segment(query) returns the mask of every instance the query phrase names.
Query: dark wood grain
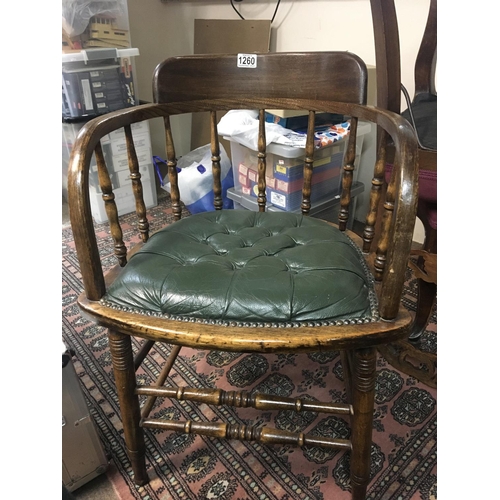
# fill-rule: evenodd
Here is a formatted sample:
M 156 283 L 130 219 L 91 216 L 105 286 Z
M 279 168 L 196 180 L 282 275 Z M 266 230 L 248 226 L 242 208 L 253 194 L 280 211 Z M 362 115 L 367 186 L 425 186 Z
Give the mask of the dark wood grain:
M 265 118 L 265 109 L 259 109 L 258 145 L 258 155 L 257 153 L 258 161 L 258 190 L 257 201 L 260 212 L 264 212 L 266 205 L 266 182 L 265 178 L 266 168 L 266 141 Z
M 428 16 L 424 32 L 415 63 L 415 95 L 422 93 L 436 93 L 435 84 L 435 75 L 437 52 L 437 0 L 430 0 L 430 4 Z
M 214 206 L 215 210 L 221 210 L 223 206 L 221 179 L 221 169 L 220 162 L 221 158 L 220 153 L 219 139 L 217 131 L 217 115 L 216 111 L 210 111 L 210 126 L 211 148 L 211 155 L 213 180 Z
M 339 218 L 339 228 L 342 230 L 346 230 L 349 217 L 349 208 L 351 201 L 351 189 L 353 181 L 354 164 L 356 156 L 356 141 L 357 129 L 358 121 L 354 116 L 351 120 L 351 126 L 347 148 L 345 155 L 342 177 L 342 188 Z
M 170 192 L 172 208 L 175 220 L 179 220 L 181 217 L 182 209 L 181 205 L 179 188 L 178 184 L 177 161 L 170 122 L 170 116 L 166 113 L 164 118 L 166 145 L 167 167 L 168 176 L 170 184 Z
M 112 185 L 109 173 L 107 168 L 101 145 L 99 142 L 96 146 L 95 151 L 99 182 L 102 192 L 102 196 L 110 227 L 110 231 L 114 242 L 114 252 L 120 266 L 125 266 L 127 259 L 127 249 L 123 240 L 123 233 L 119 223 L 118 212 L 115 200 L 115 196 L 112 190 Z
M 308 122 L 308 128 L 306 142 L 303 172 L 303 180 L 302 195 L 301 210 L 304 215 L 308 215 L 311 207 L 312 177 L 313 173 L 314 153 L 314 137 L 315 115 L 315 111 L 309 111 Z
M 138 226 L 142 241 L 145 242 L 149 239 L 149 223 L 146 216 L 146 207 L 144 201 L 143 190 L 140 171 L 139 170 L 139 163 L 138 161 L 130 125 L 126 125 L 124 128 L 125 133 L 127 153 L 130 175 L 136 206 L 136 213 L 138 217 Z

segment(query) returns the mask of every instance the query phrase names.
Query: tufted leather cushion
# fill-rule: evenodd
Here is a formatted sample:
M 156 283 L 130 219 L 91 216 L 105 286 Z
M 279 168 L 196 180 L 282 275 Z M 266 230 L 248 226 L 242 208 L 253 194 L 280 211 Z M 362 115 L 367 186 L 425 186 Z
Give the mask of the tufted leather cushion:
M 242 210 L 223 210 L 192 215 L 172 224 L 152 236 L 142 249 L 133 255 L 103 299 L 103 304 L 121 307 L 141 313 L 165 314 L 169 317 L 175 317 L 254 322 L 277 322 L 340 319 L 357 319 L 367 321 L 373 319 L 376 308 L 373 282 L 360 251 L 350 239 L 336 228 L 323 221 L 287 212 L 254 212 Z

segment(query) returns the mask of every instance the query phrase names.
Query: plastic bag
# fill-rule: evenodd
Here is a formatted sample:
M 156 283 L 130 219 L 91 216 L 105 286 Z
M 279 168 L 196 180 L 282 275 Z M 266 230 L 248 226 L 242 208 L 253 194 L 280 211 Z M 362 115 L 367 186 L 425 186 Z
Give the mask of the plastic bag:
M 220 120 L 217 127 L 219 134 L 237 142 L 253 150 L 258 150 L 258 136 L 259 128 L 258 111 L 252 110 L 229 110 Z M 265 123 L 266 135 L 266 146 L 272 142 L 276 142 L 280 143 L 283 137 L 290 133 L 294 134 L 294 132 L 279 125 L 274 123 Z
M 258 111 L 252 110 L 231 110 L 222 117 L 218 124 L 218 133 L 228 139 L 236 142 L 255 151 L 258 151 L 258 140 L 259 128 Z M 306 147 L 307 134 L 302 132 L 293 131 L 275 123 L 265 122 L 266 147 L 271 143 L 275 143 L 287 146 L 302 148 Z M 318 129 L 315 134 L 315 147 L 320 148 L 331 144 L 336 141 L 343 139 L 349 133 L 350 125 L 348 121 L 344 123 L 325 128 Z
M 117 18 L 120 25 L 127 24 L 122 28 L 128 27 L 127 12 L 127 4 L 126 0 L 62 0 L 62 27 L 69 37 L 74 37 L 84 32 L 88 25 L 91 18 L 96 15 L 111 15 Z
M 215 210 L 213 205 L 214 199 L 213 186 L 212 159 L 211 149 L 210 145 L 206 145 L 192 151 L 184 156 L 180 157 L 177 163 L 178 183 L 181 199 L 192 214 L 197 213 L 211 211 Z M 233 209 L 233 201 L 227 197 L 227 189 L 234 187 L 234 182 L 231 162 L 221 143 L 220 146 L 220 158 L 223 209 Z M 170 193 L 170 183 L 167 174 L 163 181 L 163 188 Z M 157 160 L 164 161 L 156 157 Z

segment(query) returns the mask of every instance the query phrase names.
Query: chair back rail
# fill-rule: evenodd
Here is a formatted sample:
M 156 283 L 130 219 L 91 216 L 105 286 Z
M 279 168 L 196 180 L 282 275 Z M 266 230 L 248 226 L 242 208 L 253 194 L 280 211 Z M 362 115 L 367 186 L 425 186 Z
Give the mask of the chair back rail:
M 221 174 L 220 159 L 221 161 L 219 141 L 217 130 L 217 115 L 216 111 L 210 111 L 210 121 L 211 153 L 213 180 L 214 204 L 214 208 L 220 211 L 223 207 Z
M 338 218 L 339 228 L 344 231 L 347 227 L 347 223 L 349 218 L 349 210 L 351 199 L 351 191 L 353 180 L 354 165 L 356 154 L 356 142 L 358 119 L 355 117 L 351 117 L 350 132 L 346 151 L 344 161 L 342 176 L 342 187 L 340 209 Z
M 377 106 L 384 109 L 388 109 L 399 114 L 401 111 L 401 77 L 400 46 L 397 16 L 395 6 L 393 0 L 370 0 L 374 30 L 375 50 L 377 69 Z
M 265 194 L 265 137 L 263 117 L 264 109 L 275 109 L 279 105 L 285 109 L 310 109 L 309 122 L 313 122 L 315 112 L 327 112 L 338 113 L 358 119 L 370 121 L 384 129 L 393 138 L 396 150 L 394 176 L 385 206 L 386 216 L 378 256 L 385 266 L 376 277 L 382 281 L 379 306 L 381 318 L 392 319 L 397 315 L 407 257 L 410 251 L 416 210 L 417 172 L 416 163 L 416 136 L 408 122 L 401 117 L 388 111 L 351 103 L 304 99 L 241 97 L 237 99 L 213 99 L 142 105 L 108 114 L 88 122 L 77 137 L 70 160 L 68 180 L 68 190 L 70 202 L 70 214 L 86 295 L 89 300 L 98 300 L 105 294 L 105 284 L 102 266 L 95 264 L 99 259 L 90 206 L 89 191 L 89 176 L 90 160 L 94 150 L 98 151 L 100 179 L 108 201 L 111 229 L 118 259 L 125 263 L 122 237 L 116 210 L 113 206 L 112 193 L 109 187 L 109 173 L 106 179 L 106 166 L 100 150 L 99 140 L 113 130 L 156 117 L 163 117 L 166 127 L 168 170 L 171 181 L 175 181 L 177 175 L 175 154 L 169 117 L 188 112 L 209 111 L 213 130 L 212 145 L 212 158 L 216 173 L 214 177 L 218 187 L 220 180 L 217 170 L 220 161 L 215 120 L 215 110 L 246 109 L 259 109 L 261 117 L 259 155 L 261 194 Z M 305 164 L 305 178 L 308 178 L 314 151 L 309 138 Z M 180 209 L 180 196 L 176 202 L 175 191 L 180 192 L 173 182 L 173 207 L 177 202 Z M 347 175 L 350 171 L 352 152 L 346 155 Z M 135 170 L 133 154 L 130 154 L 131 170 Z M 139 200 L 139 221 L 144 220 L 140 211 L 142 205 Z M 343 181 L 345 191 L 350 182 L 348 178 Z M 303 202 L 303 211 L 307 214 L 307 201 Z M 306 186 L 304 193 L 304 200 L 308 195 Z M 137 195 L 142 190 L 136 188 Z M 378 191 L 375 184 L 372 190 Z M 352 145 L 348 149 L 354 150 Z
M 315 115 L 314 111 L 309 111 L 306 145 L 305 150 L 304 169 L 302 195 L 301 210 L 303 214 L 308 215 L 311 207 L 311 202 L 312 180 L 314 156 L 314 133 Z
M 371 182 L 371 186 L 368 209 L 366 217 L 366 221 L 363 233 L 363 252 L 369 254 L 375 236 L 378 210 L 382 195 L 383 188 L 385 180 L 384 178 L 386 161 L 387 132 L 379 127 L 377 137 L 378 139 L 376 160 L 374 168 L 374 175 Z
M 431 0 L 430 5 L 429 12 L 421 44 L 417 56 L 415 63 L 415 95 L 422 93 L 430 93 L 435 94 L 435 72 L 437 53 L 437 0 Z
M 173 137 L 170 120 L 170 116 L 166 115 L 164 118 L 165 133 L 168 176 L 170 184 L 170 190 L 174 220 L 180 220 L 182 209 L 178 184 L 177 165 L 177 161 Z
M 377 72 L 377 106 L 397 113 L 401 113 L 401 62 L 399 32 L 396 10 L 394 0 L 370 0 L 374 31 Z M 429 12 L 419 50 L 415 62 L 414 74 L 415 88 L 414 97 L 421 93 L 435 93 L 435 69 L 437 53 L 437 0 L 430 0 Z
M 146 207 L 144 201 L 142 184 L 138 161 L 130 125 L 126 125 L 124 128 L 126 141 L 127 154 L 129 165 L 130 175 L 136 206 L 136 211 L 138 218 L 138 225 L 142 241 L 145 242 L 149 239 L 149 224 L 146 217 Z
M 259 211 L 261 212 L 265 211 L 266 203 L 266 196 L 265 192 L 266 186 L 265 174 L 266 170 L 266 145 L 265 116 L 265 112 L 263 109 L 259 109 L 258 141 L 257 140 L 258 148 L 258 194 L 257 199 Z
M 237 67 L 237 55 L 198 55 L 169 58 L 158 65 L 153 75 L 153 100 L 158 103 L 204 99 L 239 99 L 243 96 L 251 96 L 255 98 L 269 98 L 278 100 L 284 97 L 300 99 L 320 99 L 365 104 L 366 100 L 367 78 L 365 65 L 361 59 L 346 52 L 317 52 L 315 53 L 275 53 L 259 54 L 256 68 L 245 68 Z
M 114 252 L 120 266 L 125 266 L 127 259 L 127 249 L 123 241 L 123 233 L 119 223 L 118 212 L 112 187 L 111 181 L 100 142 L 95 147 L 95 152 L 98 174 L 99 183 L 103 194 L 102 196 L 106 212 L 110 225 L 110 229 L 114 244 Z

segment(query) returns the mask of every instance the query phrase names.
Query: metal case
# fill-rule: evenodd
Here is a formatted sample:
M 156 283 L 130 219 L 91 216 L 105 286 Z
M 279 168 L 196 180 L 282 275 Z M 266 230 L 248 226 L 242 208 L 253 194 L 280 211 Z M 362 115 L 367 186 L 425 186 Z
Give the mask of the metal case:
M 64 351 L 62 358 L 62 479 L 64 485 L 70 493 L 97 476 L 105 472 L 108 466 L 108 461 L 80 385 L 69 351 Z

